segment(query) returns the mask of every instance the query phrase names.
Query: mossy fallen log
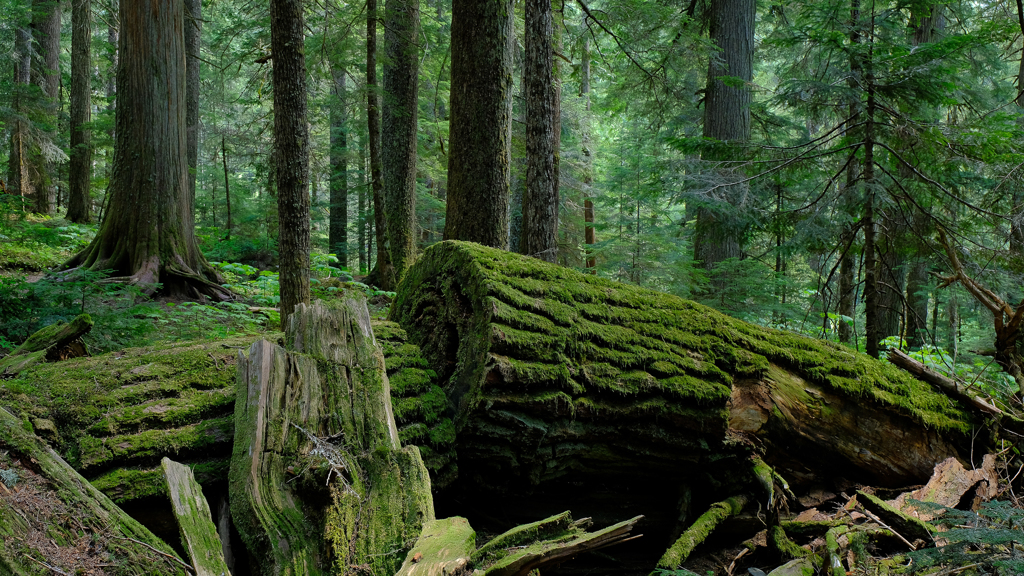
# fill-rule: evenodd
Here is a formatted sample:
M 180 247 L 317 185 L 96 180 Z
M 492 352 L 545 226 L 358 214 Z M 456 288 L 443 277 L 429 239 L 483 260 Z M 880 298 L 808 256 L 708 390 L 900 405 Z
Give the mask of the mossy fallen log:
M 974 416 L 955 402 L 898 369 L 836 344 L 746 323 L 684 299 L 470 243 L 442 242 L 427 249 L 400 284 L 389 318 L 402 326 L 438 375 L 455 427 L 458 476 L 446 493 L 483 511 L 492 505 L 494 491 L 505 491 L 500 511 L 512 522 L 570 507 L 594 516 L 626 505 L 650 518 L 643 531 L 668 539 L 674 525 L 686 525 L 711 503 L 738 493 L 759 494 L 758 482 L 749 471 L 749 457 L 763 450 L 765 462 L 798 487 L 834 474 L 882 485 L 905 485 L 926 480 L 937 461 L 966 453 Z M 648 530 L 659 521 L 663 531 Z
M 0 360 L 0 376 L 11 376 L 40 362 L 60 360 L 88 355 L 88 349 L 80 338 L 92 330 L 93 322 L 89 314 L 81 314 L 69 323 L 59 322 L 41 329 L 32 335 L 9 355 Z
M 697 546 L 702 543 L 714 530 L 718 525 L 731 516 L 738 514 L 747 503 L 747 497 L 740 495 L 722 501 L 712 505 L 710 509 L 699 517 L 676 541 L 662 556 L 657 564 L 658 568 L 666 570 L 674 570 L 683 564 Z
M 78 474 L 45 443 L 30 432 L 23 422 L 0 407 L 0 573 L 20 575 L 51 573 L 86 573 L 90 571 L 142 576 L 158 574 L 185 574 L 185 563 L 162 541 L 126 514 Z
M 346 573 L 354 566 L 364 566 L 375 573 L 394 574 L 401 562 L 400 552 L 419 534 L 424 522 L 434 518 L 428 473 L 415 446 L 400 448 L 383 356 L 374 339 L 365 300 L 348 299 L 328 304 L 299 305 L 291 317 L 284 348 L 261 339 L 239 360 L 235 420 L 236 425 L 229 486 L 233 520 L 254 559 L 251 567 L 259 574 L 321 574 L 329 565 L 338 573 Z

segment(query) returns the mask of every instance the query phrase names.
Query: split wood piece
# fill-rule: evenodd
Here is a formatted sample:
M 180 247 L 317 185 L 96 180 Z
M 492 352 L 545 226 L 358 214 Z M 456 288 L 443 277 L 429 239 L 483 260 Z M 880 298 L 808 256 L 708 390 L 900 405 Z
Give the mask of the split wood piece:
M 840 538 L 850 530 L 849 526 L 841 525 L 832 528 L 827 531 L 825 536 L 828 559 L 827 572 L 829 576 L 846 576 L 846 571 L 842 564 Z
M 399 448 L 383 356 L 373 336 L 365 300 L 352 297 L 348 300 L 297 306 L 286 334 L 288 350 L 263 340 L 253 343 L 248 357 L 239 357 L 234 446 L 229 483 L 232 516 L 243 540 L 266 574 L 318 575 L 332 558 L 338 573 L 357 565 L 371 565 L 378 573 L 394 573 L 400 566 L 405 543 L 420 533 L 424 521 L 434 519 L 428 474 L 416 447 Z
M 25 487 L 19 482 L 16 486 L 19 492 L 30 490 L 26 476 L 38 474 L 44 481 L 36 484 L 36 497 L 52 501 L 35 510 L 36 516 L 26 515 L 9 493 L 0 498 L 0 533 L 10 537 L 0 538 L 0 572 L 7 570 L 15 574 L 37 574 L 39 567 L 29 561 L 40 555 L 50 565 L 66 565 L 67 560 L 82 552 L 78 543 L 90 533 L 99 547 L 112 553 L 111 560 L 105 562 L 117 574 L 138 576 L 182 574 L 181 566 L 186 566 L 170 547 L 119 508 L 73 469 L 39 438 L 27 431 L 22 422 L 0 407 L 0 455 L 9 460 L 4 467 L 22 476 Z M 26 543 L 34 529 L 28 518 L 37 523 L 42 522 L 49 538 L 54 540 L 54 546 L 31 547 Z M 46 520 L 45 514 L 56 512 L 65 507 L 68 516 Z M 81 561 L 96 559 L 90 556 Z
M 915 360 L 898 349 L 890 347 L 887 357 L 890 363 L 903 369 L 920 379 L 933 385 L 946 394 L 961 401 L 977 410 L 987 414 L 1001 416 L 1006 415 L 1003 411 L 989 403 L 969 393 L 967 389 L 952 379 L 934 370 Z
M 160 463 L 168 486 L 168 493 L 184 546 L 192 561 L 192 565 L 197 576 L 231 576 L 225 560 L 220 539 L 213 521 L 210 508 L 201 488 L 189 467 L 164 457 Z
M 498 559 L 506 555 L 506 550 L 516 548 L 529 543 L 550 539 L 560 534 L 565 534 L 574 527 L 570 512 L 566 511 L 539 521 L 518 526 L 502 534 L 495 537 L 475 551 L 472 556 L 472 563 L 478 566 L 492 564 Z
M 932 476 L 926 485 L 915 491 L 902 494 L 888 503 L 896 509 L 924 521 L 930 521 L 943 512 L 915 506 L 910 500 L 933 503 L 948 507 L 956 507 L 968 492 L 975 488 L 976 501 L 973 506 L 974 510 L 982 502 L 990 500 L 998 494 L 998 477 L 995 469 L 996 459 L 994 455 L 990 454 L 983 457 L 981 468 L 968 471 L 957 459 L 950 458 L 936 465 Z
M 526 576 L 534 571 L 553 564 L 558 564 L 584 552 L 596 550 L 637 538 L 643 535 L 631 536 L 632 529 L 643 516 L 638 516 L 591 533 L 585 532 L 576 524 L 571 525 L 568 533 L 577 533 L 576 537 L 568 538 L 562 535 L 546 540 L 532 543 L 517 549 L 489 566 L 477 566 L 477 570 L 482 569 L 487 576 Z
M 933 543 L 932 535 L 933 529 L 924 522 L 906 514 L 878 498 L 861 490 L 857 490 L 857 502 L 863 506 L 864 510 L 881 520 L 883 527 L 891 530 L 912 549 L 921 548 L 914 542 L 920 540 L 926 546 Z
M 421 534 L 396 576 L 448 576 L 466 571 L 471 557 L 476 547 L 476 536 L 468 521 L 460 516 L 430 521 L 425 524 Z
M 676 541 L 664 554 L 658 562 L 657 567 L 667 570 L 675 570 L 687 559 L 694 549 L 708 537 L 720 523 L 726 519 L 739 513 L 747 502 L 747 497 L 743 495 L 738 495 L 712 505 L 709 510 L 699 517 Z
M 11 375 L 16 374 L 41 361 L 53 361 L 89 355 L 87 347 L 79 340 L 93 328 L 93 322 L 89 314 L 81 314 L 69 323 L 59 322 L 41 329 L 28 338 L 25 342 L 0 362 L 0 374 Z

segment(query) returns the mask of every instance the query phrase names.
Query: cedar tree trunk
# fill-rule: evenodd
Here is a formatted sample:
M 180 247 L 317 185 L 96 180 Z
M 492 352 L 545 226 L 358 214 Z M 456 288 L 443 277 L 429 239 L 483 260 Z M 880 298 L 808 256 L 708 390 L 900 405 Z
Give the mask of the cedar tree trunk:
M 366 50 L 367 116 L 368 134 L 368 145 L 370 157 L 370 170 L 373 195 L 372 201 L 374 217 L 371 227 L 375 232 L 377 250 L 375 267 L 367 279 L 368 283 L 376 285 L 384 290 L 393 290 L 396 285 L 394 269 L 390 259 L 385 233 L 386 227 L 384 220 L 385 212 L 385 204 L 382 174 L 381 155 L 380 96 L 378 92 L 376 68 L 377 36 L 377 0 L 366 0 L 367 21 Z
M 74 0 L 72 7 L 72 47 L 70 121 L 70 139 L 69 196 L 67 220 L 78 223 L 91 223 L 91 202 L 90 191 L 92 158 L 91 131 L 83 126 L 91 121 L 91 0 Z
M 26 26 L 19 26 L 15 33 L 15 52 L 13 56 L 15 63 L 14 86 L 12 107 L 17 116 L 12 128 L 8 169 L 8 191 L 23 198 L 33 194 L 32 185 L 30 176 L 28 152 L 30 147 L 29 124 L 25 119 L 27 88 L 30 82 L 31 56 L 32 50 L 31 46 L 32 40 L 31 30 Z
M 552 12 L 550 0 L 527 0 L 525 10 L 526 29 L 525 34 L 526 58 L 524 76 L 524 89 L 526 101 L 526 186 L 522 206 L 523 220 L 519 251 L 523 254 L 551 262 L 556 262 L 559 199 L 555 176 L 555 104 L 553 84 Z
M 33 5 L 33 17 L 32 26 L 41 60 L 38 64 L 42 67 L 33 69 L 34 82 L 42 92 L 47 116 L 51 118 L 54 125 L 57 106 L 59 102 L 60 75 L 59 70 L 60 35 L 62 8 L 59 0 L 34 0 Z M 32 160 L 35 165 L 30 176 L 35 179 L 34 186 L 36 197 L 36 213 L 51 215 L 56 213 L 57 195 L 52 175 L 56 168 L 41 153 Z M 46 137 L 56 136 L 51 134 Z
M 310 302 L 310 210 L 308 190 L 309 176 L 309 140 L 307 123 L 306 72 L 304 53 L 304 25 L 303 4 L 302 0 L 271 0 L 270 7 L 273 62 L 274 118 L 276 176 L 279 218 L 278 240 L 280 256 L 279 270 L 281 326 L 287 329 L 289 316 L 297 304 Z
M 193 218 L 194 214 L 198 160 L 200 67 L 201 33 L 202 25 L 200 0 L 186 0 L 184 29 L 185 35 L 186 65 L 186 129 L 189 197 L 193 208 Z
M 387 56 L 383 70 L 382 159 L 387 244 L 396 282 L 400 282 L 405 272 L 415 259 L 416 247 L 416 217 L 415 213 L 418 98 L 418 61 L 419 0 L 387 0 L 385 7 L 385 51 Z
M 453 0 L 452 11 L 451 50 L 452 55 L 450 108 L 450 142 L 448 162 L 448 191 L 444 240 L 466 240 L 506 250 L 509 243 L 509 198 L 513 48 L 514 38 L 514 9 L 511 0 Z
M 110 184 L 107 214 L 95 238 L 88 247 L 65 264 L 65 268 L 80 267 L 95 270 L 112 270 L 114 275 L 163 295 L 194 298 L 204 296 L 228 299 L 231 293 L 217 284 L 218 277 L 197 248 L 189 193 L 185 128 L 184 9 L 183 0 L 122 0 L 120 6 L 121 35 L 118 43 L 121 62 L 118 72 L 119 104 L 116 111 L 116 140 Z
M 338 268 L 348 268 L 348 160 L 346 93 L 346 69 L 339 69 L 334 72 L 335 76 L 334 80 L 337 102 L 331 110 L 330 185 L 329 212 L 329 253 L 335 254 L 338 260 L 337 264 Z

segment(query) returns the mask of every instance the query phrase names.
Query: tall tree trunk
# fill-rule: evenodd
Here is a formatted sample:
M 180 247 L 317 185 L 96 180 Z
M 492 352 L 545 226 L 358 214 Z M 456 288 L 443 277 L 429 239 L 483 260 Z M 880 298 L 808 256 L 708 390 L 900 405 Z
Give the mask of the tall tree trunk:
M 1012 193 L 1010 210 L 1011 230 L 1009 242 L 1010 251 L 1013 264 L 1018 272 L 1024 272 L 1024 193 L 1019 184 Z M 1015 102 L 1018 109 L 1019 118 L 1018 123 L 1024 125 L 1024 48 L 1023 46 L 1019 63 L 1017 82 L 1017 95 Z M 1019 30 L 1024 38 L 1024 0 L 1016 0 Z
M 184 7 L 182 0 L 121 0 L 119 53 L 122 60 L 118 73 L 119 105 L 116 112 L 117 140 L 110 183 L 108 213 L 91 245 L 64 265 L 109 271 L 143 286 L 150 294 L 158 288 L 161 294 L 191 298 L 206 296 L 229 299 L 230 293 L 218 284 L 219 278 L 198 249 L 189 199 L 185 128 Z
M 91 200 L 90 191 L 92 158 L 91 131 L 83 126 L 91 121 L 91 0 L 74 0 L 72 7 L 72 47 L 70 113 L 70 137 L 69 196 L 67 220 L 78 223 L 91 223 Z
M 369 264 L 367 260 L 367 221 L 368 217 L 367 210 L 367 194 L 370 183 L 366 169 L 365 148 L 365 142 L 361 142 L 359 149 L 360 159 L 360 173 L 364 175 L 359 185 L 358 198 L 358 213 L 357 217 L 358 235 L 358 268 L 360 273 L 364 273 L 369 270 Z
M 17 117 L 12 128 L 8 169 L 8 191 L 24 199 L 33 194 L 28 153 L 30 148 L 29 125 L 25 117 L 26 111 L 25 101 L 30 80 L 32 45 L 31 29 L 26 26 L 18 26 L 15 32 L 15 65 L 13 99 L 12 105 Z
M 448 193 L 444 239 L 467 240 L 507 250 L 509 242 L 509 189 L 511 150 L 512 61 L 514 34 L 514 9 L 511 0 L 480 2 L 476 0 L 453 0 L 451 38 L 452 65 L 451 69 L 450 140 L 448 163 Z
M 381 153 L 380 96 L 378 91 L 376 63 L 378 14 L 377 0 L 366 0 L 367 23 L 366 46 L 366 68 L 368 145 L 370 157 L 370 168 L 374 219 L 371 228 L 375 233 L 376 247 L 376 264 L 367 281 L 385 290 L 393 290 L 396 286 L 395 271 L 390 259 L 385 234 L 385 204 L 382 173 Z
M 304 17 L 302 0 L 271 0 L 270 7 L 273 63 L 275 157 L 279 220 L 278 241 L 280 256 L 279 277 L 281 326 L 287 330 L 289 317 L 297 304 L 310 302 L 310 209 L 308 192 L 309 174 L 309 139 L 307 123 L 306 68 L 304 53 Z
M 706 88 L 703 136 L 728 144 L 741 144 L 749 140 L 751 92 L 747 86 L 734 86 L 723 81 L 722 76 L 738 78 L 748 83 L 752 80 L 752 63 L 754 47 L 755 5 L 754 0 L 712 0 L 710 11 L 710 39 L 721 50 L 710 59 Z M 739 204 L 746 191 L 744 184 L 726 185 L 724 200 L 717 209 L 708 206 L 697 208 L 694 240 L 694 258 L 710 269 L 725 259 L 741 257 L 741 231 L 733 207 Z M 734 159 L 735 152 L 724 149 L 708 154 L 704 158 L 714 161 Z M 737 177 L 731 172 L 721 171 L 720 177 L 728 184 Z
M 583 151 L 585 162 L 583 179 L 584 191 L 584 219 L 585 223 L 584 238 L 586 249 L 586 267 L 592 274 L 596 274 L 596 259 L 593 252 L 593 246 L 596 242 L 596 235 L 594 226 L 593 181 L 593 148 L 590 121 L 591 101 L 591 72 L 590 41 L 589 37 L 584 39 L 581 58 L 580 77 L 580 95 L 584 98 L 585 114 L 583 133 Z
M 226 138 L 222 133 L 222 145 L 221 150 L 225 189 L 226 213 L 226 234 L 225 239 L 229 239 L 233 228 L 231 203 L 228 162 L 226 144 Z
M 107 18 L 108 29 L 107 34 L 107 40 L 110 46 L 109 61 L 109 72 L 106 84 L 106 109 L 109 114 L 114 115 L 116 106 L 116 85 L 118 62 L 119 26 L 116 5 L 113 1 L 108 9 Z M 109 181 L 113 171 L 112 150 L 116 148 L 116 122 L 112 124 L 107 133 L 112 144 L 111 151 L 107 153 L 107 176 Z M 109 200 L 109 194 L 105 193 L 100 207 L 100 211 L 97 220 L 102 223 L 105 215 L 105 209 Z
M 523 220 L 519 251 L 523 254 L 554 263 L 557 257 L 558 191 L 555 184 L 554 107 L 552 28 L 551 0 L 526 0 L 525 13 L 525 43 L 524 88 L 526 104 L 526 187 L 522 202 Z
M 865 76 L 867 87 L 867 97 L 863 177 L 866 194 L 863 222 L 865 241 L 864 247 L 865 311 L 866 353 L 873 357 L 879 358 L 879 343 L 882 338 L 880 330 L 879 289 L 876 252 L 875 211 L 875 191 L 874 138 L 875 88 L 873 84 L 873 76 L 869 68 Z
M 384 42 L 387 58 L 383 68 L 382 147 L 383 182 L 386 213 L 385 228 L 388 248 L 396 282 L 400 282 L 406 271 L 415 259 L 416 247 L 416 222 L 415 205 L 416 187 L 418 80 L 418 58 L 417 39 L 419 27 L 419 0 L 387 0 L 385 8 L 385 33 Z
M 194 216 L 198 162 L 199 124 L 200 62 L 202 20 L 200 0 L 186 0 L 184 29 L 186 56 L 186 127 L 189 196 Z
M 55 123 L 56 109 L 59 102 L 60 75 L 59 68 L 60 34 L 62 10 L 60 0 L 34 0 L 33 5 L 33 17 L 32 26 L 40 57 L 40 67 L 34 70 L 34 82 L 40 89 L 44 97 L 46 114 Z M 49 215 L 56 214 L 57 192 L 53 177 L 55 166 L 40 153 L 33 161 L 34 167 L 30 175 L 34 180 L 35 202 L 36 212 Z M 47 136 L 53 138 L 53 134 Z
M 347 70 L 339 69 L 334 72 L 334 84 L 337 100 L 331 111 L 331 135 L 330 162 L 331 166 L 330 183 L 329 236 L 328 240 L 329 252 L 335 254 L 338 260 L 337 264 L 339 268 L 348 268 L 348 172 L 347 113 L 345 100 L 347 96 L 346 81 Z

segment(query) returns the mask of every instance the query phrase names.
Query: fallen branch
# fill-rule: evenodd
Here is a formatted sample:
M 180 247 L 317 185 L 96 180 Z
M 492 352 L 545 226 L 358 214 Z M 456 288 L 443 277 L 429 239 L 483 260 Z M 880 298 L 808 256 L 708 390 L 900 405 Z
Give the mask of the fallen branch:
M 189 573 L 196 573 L 193 567 L 174 556 L 163 552 L 144 542 L 131 538 L 126 538 L 114 536 L 110 536 L 114 539 L 128 541 L 141 545 L 158 554 L 177 563 L 185 569 Z
M 899 350 L 891 347 L 888 351 L 888 359 L 890 363 L 910 373 L 919 379 L 933 385 L 944 393 L 957 399 L 982 412 L 993 415 L 1004 416 L 1005 412 L 977 397 L 972 395 L 956 381 L 928 367 Z
M 668 570 L 673 570 L 680 566 L 689 556 L 696 547 L 706 539 L 722 521 L 740 512 L 747 502 L 747 497 L 739 495 L 714 504 L 691 525 L 663 555 L 656 566 Z

